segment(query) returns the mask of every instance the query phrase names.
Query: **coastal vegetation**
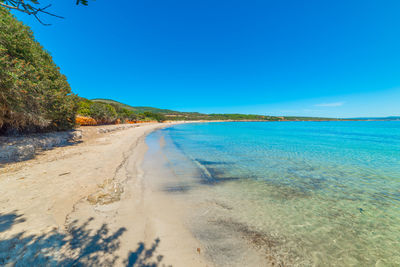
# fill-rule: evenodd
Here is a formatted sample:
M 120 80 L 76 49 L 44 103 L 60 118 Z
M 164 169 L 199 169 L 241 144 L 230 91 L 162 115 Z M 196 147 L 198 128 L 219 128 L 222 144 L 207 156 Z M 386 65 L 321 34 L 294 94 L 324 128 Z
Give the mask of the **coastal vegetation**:
M 75 95 L 71 93 L 71 89 L 65 76 L 61 74 L 58 66 L 54 63 L 50 54 L 36 41 L 30 28 L 24 25 L 20 22 L 7 10 L 0 6 L 0 132 L 29 132 L 70 129 L 74 126 L 75 115 L 77 110 L 77 99 Z
M 166 120 L 166 117 L 162 114 L 154 112 L 148 111 L 150 109 L 139 109 L 114 101 L 108 100 L 101 100 L 99 99 L 91 100 L 80 98 L 79 107 L 77 111 L 77 115 L 81 117 L 93 118 L 97 122 L 94 124 L 103 124 L 122 123 L 144 121 L 156 121 L 161 122 Z
M 337 120 L 339 119 L 328 118 L 306 117 L 293 117 L 273 116 L 250 114 L 207 114 L 196 112 L 183 112 L 166 109 L 161 109 L 152 107 L 132 106 L 108 99 L 94 99 L 92 100 L 82 100 L 80 103 L 84 102 L 84 105 L 87 105 L 88 101 L 91 103 L 100 103 L 103 105 L 107 105 L 114 108 L 117 114 L 115 118 L 122 120 L 120 121 L 129 120 L 136 120 L 140 121 L 144 120 L 167 121 L 196 121 L 200 120 L 223 121 L 301 121 L 318 121 Z M 88 108 L 84 109 L 79 108 L 78 114 L 85 116 L 89 116 L 96 117 L 89 112 L 87 112 Z

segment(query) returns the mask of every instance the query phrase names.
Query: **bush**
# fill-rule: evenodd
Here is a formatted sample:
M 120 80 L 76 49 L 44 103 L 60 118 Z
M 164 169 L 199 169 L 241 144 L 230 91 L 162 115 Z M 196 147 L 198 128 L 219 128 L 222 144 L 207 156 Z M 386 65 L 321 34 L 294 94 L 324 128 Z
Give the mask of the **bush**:
M 71 94 L 71 90 L 65 76 L 61 74 L 59 69 L 52 60 L 52 58 L 34 38 L 31 30 L 12 16 L 8 10 L 0 7 L 0 132 L 12 132 L 16 131 L 25 132 L 32 132 L 50 130 L 60 130 L 72 128 L 74 125 L 77 108 L 77 100 L 75 95 Z
M 118 112 L 118 118 L 122 120 L 123 121 L 130 120 L 128 121 L 133 121 L 138 120 L 138 114 L 130 110 L 123 108 L 116 112 Z
M 159 122 L 162 122 L 166 120 L 166 117 L 162 114 L 150 112 L 144 112 L 143 115 L 147 118 L 152 119 L 150 120 L 155 120 Z
M 135 121 L 145 118 L 142 116 L 129 109 L 120 107 L 120 106 L 113 104 L 103 103 L 105 102 L 92 101 L 87 99 L 81 98 L 79 104 L 79 108 L 77 113 L 81 116 L 90 117 L 94 118 L 100 123 L 106 124 L 110 123 L 114 123 L 118 121 L 124 123 L 128 121 Z
M 96 120 L 97 121 L 105 124 L 114 122 L 117 118 L 117 114 L 115 109 L 112 105 L 94 102 L 90 107 L 90 116 Z
M 91 113 L 90 108 L 92 104 L 92 102 L 88 100 L 83 100 L 78 103 L 78 109 L 77 113 L 80 115 L 85 116 L 91 116 Z
M 94 119 L 90 117 L 81 116 L 77 116 L 76 119 L 76 123 L 79 125 L 84 126 L 97 125 L 97 121 Z

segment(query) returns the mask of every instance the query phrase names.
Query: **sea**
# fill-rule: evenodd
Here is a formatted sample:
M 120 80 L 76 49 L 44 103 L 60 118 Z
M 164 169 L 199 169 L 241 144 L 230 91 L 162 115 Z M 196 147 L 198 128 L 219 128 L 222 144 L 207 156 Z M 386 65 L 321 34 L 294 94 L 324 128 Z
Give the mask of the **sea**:
M 153 132 L 145 138 L 149 148 L 142 167 L 147 174 L 158 170 L 158 177 L 163 177 L 160 189 L 188 203 L 191 211 L 185 221 L 195 237 L 204 245 L 207 258 L 218 266 L 400 266 L 400 121 L 334 121 L 322 122 L 300 121 L 282 122 L 219 122 L 179 124 Z M 165 175 L 160 175 L 160 169 L 164 169 Z

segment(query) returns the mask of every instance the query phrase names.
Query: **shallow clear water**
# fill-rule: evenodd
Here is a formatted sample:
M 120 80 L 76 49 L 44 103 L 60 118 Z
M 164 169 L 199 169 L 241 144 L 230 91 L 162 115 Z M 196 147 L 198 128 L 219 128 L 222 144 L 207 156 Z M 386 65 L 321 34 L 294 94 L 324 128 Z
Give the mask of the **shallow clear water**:
M 209 208 L 202 208 L 209 215 L 197 218 L 198 223 L 204 219 L 203 226 L 215 222 L 235 233 L 246 235 L 250 244 L 262 251 L 269 262 L 287 265 L 346 266 L 400 266 L 400 122 L 247 122 L 183 124 L 160 130 L 148 136 L 148 141 L 163 139 L 162 151 L 168 159 L 168 166 L 184 183 L 170 188 L 172 192 L 193 190 L 195 196 L 216 204 L 220 208 L 210 212 Z M 207 239 L 207 233 L 199 233 L 199 239 Z M 210 226 L 209 231 L 216 229 Z

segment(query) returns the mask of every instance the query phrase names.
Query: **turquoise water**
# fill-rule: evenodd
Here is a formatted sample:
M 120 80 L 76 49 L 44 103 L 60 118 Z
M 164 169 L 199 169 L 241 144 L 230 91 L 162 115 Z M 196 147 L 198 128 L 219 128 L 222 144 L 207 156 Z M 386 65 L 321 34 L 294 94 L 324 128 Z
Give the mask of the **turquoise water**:
M 196 221 L 204 220 L 203 226 L 212 223 L 219 223 L 220 227 L 227 227 L 226 234 L 237 233 L 264 254 L 268 264 L 311 266 L 400 266 L 400 122 L 370 122 L 235 122 L 186 124 L 174 126 L 151 134 L 148 139 L 164 139 L 162 149 L 168 160 L 168 165 L 183 182 L 188 181 L 184 186 L 174 188 L 174 192 L 181 190 L 190 196 L 190 189 L 198 194 L 191 195 L 216 203 L 218 207 L 205 215 Z M 198 237 L 213 245 L 203 232 Z M 216 229 L 210 226 L 209 230 Z

